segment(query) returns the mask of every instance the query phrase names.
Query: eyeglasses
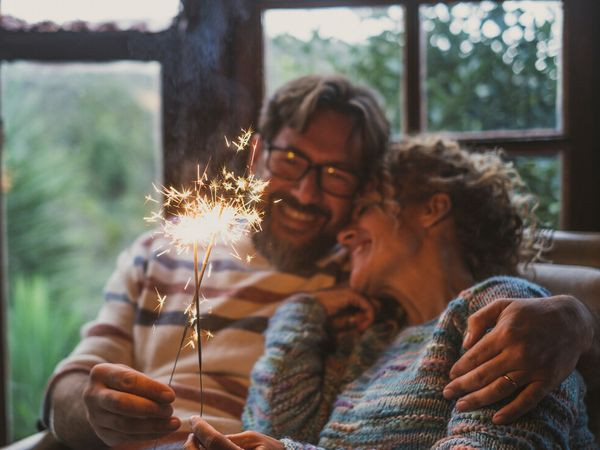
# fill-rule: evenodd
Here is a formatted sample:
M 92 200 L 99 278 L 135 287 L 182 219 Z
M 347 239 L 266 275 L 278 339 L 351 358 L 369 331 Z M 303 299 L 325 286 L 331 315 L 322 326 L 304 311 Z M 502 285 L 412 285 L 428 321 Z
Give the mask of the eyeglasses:
M 315 164 L 305 155 L 298 150 L 293 148 L 285 148 L 272 145 L 267 146 L 268 153 L 267 166 L 272 175 L 284 179 L 295 182 L 299 181 L 309 173 L 314 168 L 317 174 L 317 183 L 323 191 L 333 196 L 347 198 L 353 197 L 360 185 L 362 180 L 356 173 L 349 169 L 340 167 L 332 163 L 324 164 Z

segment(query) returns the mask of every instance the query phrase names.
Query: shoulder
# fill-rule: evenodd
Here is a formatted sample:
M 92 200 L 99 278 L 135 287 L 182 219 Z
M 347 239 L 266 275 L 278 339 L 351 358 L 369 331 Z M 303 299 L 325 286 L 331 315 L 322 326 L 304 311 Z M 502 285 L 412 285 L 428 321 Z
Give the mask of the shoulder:
M 536 284 L 521 278 L 510 276 L 494 276 L 482 281 L 475 285 L 461 292 L 449 305 L 449 310 L 461 310 L 464 314 L 469 315 L 498 299 L 508 298 L 515 299 L 521 298 L 524 299 L 546 297 L 550 295 L 548 291 L 542 287 Z

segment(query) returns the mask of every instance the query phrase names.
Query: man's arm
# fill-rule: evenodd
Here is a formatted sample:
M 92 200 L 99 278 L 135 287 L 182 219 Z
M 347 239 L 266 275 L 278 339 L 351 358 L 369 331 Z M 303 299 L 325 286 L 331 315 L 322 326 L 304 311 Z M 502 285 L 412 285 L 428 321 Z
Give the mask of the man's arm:
M 87 420 L 87 416 L 83 399 L 83 393 L 88 381 L 89 375 L 81 372 L 75 372 L 64 376 L 56 382 L 51 398 L 52 404 L 52 408 L 50 414 L 50 428 L 54 435 L 62 442 L 73 448 L 84 448 L 93 449 L 106 448 L 107 446 L 95 433 Z
M 445 388 L 444 395 L 448 398 L 460 398 L 460 407 L 465 411 L 475 409 L 505 398 L 515 391 L 498 390 L 499 383 L 493 383 L 507 374 L 516 382 L 515 389 L 522 389 L 519 395 L 494 416 L 495 423 L 509 423 L 534 408 L 544 396 L 562 382 L 575 367 L 581 356 L 580 369 L 590 387 L 598 383 L 600 362 L 600 324 L 596 316 L 581 302 L 570 296 L 563 295 L 549 298 L 515 302 L 509 299 L 498 300 L 469 318 L 465 347 L 471 349 L 452 367 L 451 376 L 455 379 Z M 600 271 L 594 269 L 538 264 L 530 277 L 558 292 L 569 292 L 577 295 L 590 306 L 600 300 Z
M 51 428 L 59 440 L 74 448 L 103 448 L 127 442 L 157 439 L 176 430 L 180 425 L 179 419 L 172 416 L 173 410 L 170 404 L 175 398 L 175 394 L 171 388 L 125 366 L 113 364 L 99 364 L 94 367 L 89 375 L 79 372 L 65 375 L 55 383 L 51 397 Z

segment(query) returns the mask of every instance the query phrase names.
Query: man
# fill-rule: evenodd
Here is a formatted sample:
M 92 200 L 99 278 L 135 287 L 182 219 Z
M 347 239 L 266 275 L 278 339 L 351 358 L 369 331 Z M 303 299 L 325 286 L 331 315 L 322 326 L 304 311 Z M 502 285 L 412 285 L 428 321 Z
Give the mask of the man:
M 385 151 L 390 127 L 371 93 L 340 77 L 308 77 L 299 78 L 281 88 L 266 105 L 261 115 L 252 170 L 271 181 L 265 192 L 265 215 L 262 230 L 238 246 L 238 254 L 257 255 L 248 265 L 231 256 L 228 248 L 214 248 L 212 258 L 212 276 L 203 282 L 202 293 L 207 300 L 201 315 L 201 326 L 215 335 L 212 339 L 203 338 L 202 397 L 198 379 L 198 363 L 195 350 L 185 345 L 169 383 L 186 318 L 183 312 L 192 297 L 192 289 L 185 286 L 193 270 L 189 254 L 178 257 L 162 254 L 164 243 L 159 237 L 143 236 L 119 258 L 118 267 L 107 285 L 106 302 L 97 320 L 84 328 L 84 339 L 69 357 L 59 365 L 48 385 L 44 419 L 59 439 L 75 448 L 92 448 L 158 438 L 180 428 L 181 418 L 199 412 L 202 401 L 203 417 L 222 433 L 238 432 L 250 371 L 263 348 L 261 333 L 281 300 L 296 292 L 330 288 L 344 276 L 337 261 L 328 257 L 337 233 L 350 217 L 353 197 L 360 191 L 369 173 Z M 572 316 L 584 326 L 574 328 L 568 339 L 580 348 L 568 352 L 572 369 L 580 352 L 587 349 L 593 330 L 584 308 Z M 496 395 L 493 383 L 463 378 L 455 383 L 448 396 L 477 390 L 479 403 Z M 495 380 L 512 369 L 510 361 L 502 361 L 484 375 Z M 560 352 L 542 368 L 559 366 L 567 356 Z M 491 342 L 508 350 L 516 344 L 509 337 Z M 543 380 L 546 385 L 561 382 L 554 375 Z M 168 297 L 161 311 L 157 302 L 160 294 Z M 497 325 L 511 327 L 514 314 Z M 534 372 L 536 358 L 531 358 L 529 366 L 519 367 Z M 463 363 L 456 374 L 462 375 L 472 367 Z M 574 300 L 564 296 L 560 300 L 573 309 Z M 481 363 L 494 357 L 485 353 Z M 520 308 L 509 304 L 506 310 Z M 527 408 L 522 404 L 517 413 Z

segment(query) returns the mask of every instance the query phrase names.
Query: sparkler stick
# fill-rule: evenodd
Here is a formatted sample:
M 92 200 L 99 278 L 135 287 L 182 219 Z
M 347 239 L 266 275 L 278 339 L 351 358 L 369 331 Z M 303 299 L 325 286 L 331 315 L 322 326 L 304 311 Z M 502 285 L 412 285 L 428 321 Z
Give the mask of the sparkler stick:
M 156 192 L 164 197 L 163 209 L 150 215 L 146 221 L 160 224 L 161 232 L 170 242 L 169 246 L 163 253 L 173 249 L 179 254 L 191 250 L 193 254 L 194 268 L 194 293 L 192 304 L 185 310 L 188 315 L 169 382 L 170 386 L 174 375 L 176 366 L 187 334 L 188 327 L 196 329 L 189 343 L 193 347 L 196 339 L 200 382 L 200 416 L 203 412 L 202 389 L 202 330 L 200 322 L 200 288 L 213 249 L 217 241 L 233 247 L 238 240 L 253 230 L 259 229 L 262 213 L 257 207 L 267 182 L 257 179 L 252 175 L 238 176 L 231 172 L 223 169 L 219 176 L 209 181 L 206 169 L 202 175 L 198 167 L 198 174 L 192 188 L 179 190 L 173 187 L 154 187 Z M 248 146 L 253 130 L 246 130 L 235 140 L 231 142 L 226 139 L 227 147 L 233 146 L 238 152 Z M 163 210 L 174 206 L 178 210 L 173 218 L 166 218 Z M 198 248 L 202 246 L 205 250 L 202 265 L 198 264 Z M 147 200 L 159 203 L 148 195 Z M 252 160 L 256 148 L 252 148 Z M 158 294 L 161 301 L 166 300 Z

